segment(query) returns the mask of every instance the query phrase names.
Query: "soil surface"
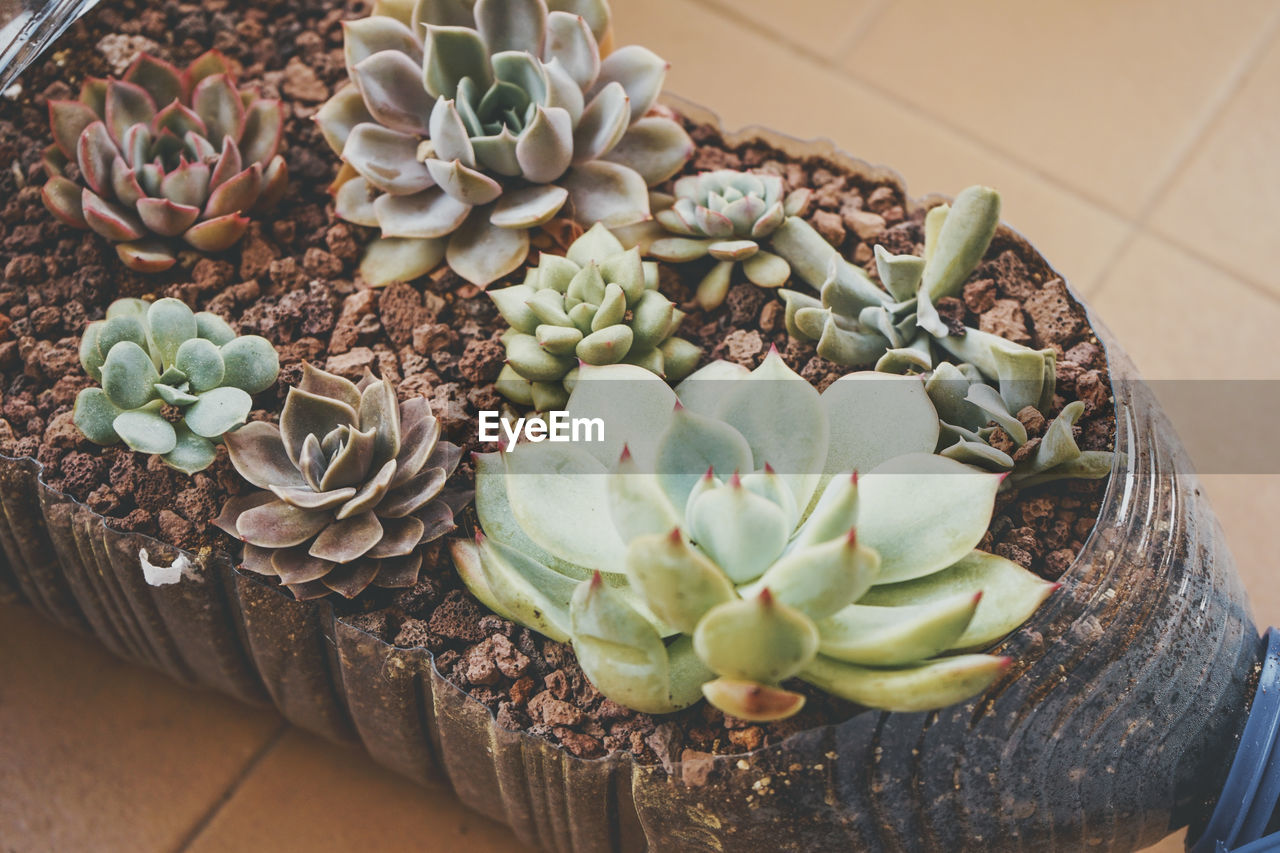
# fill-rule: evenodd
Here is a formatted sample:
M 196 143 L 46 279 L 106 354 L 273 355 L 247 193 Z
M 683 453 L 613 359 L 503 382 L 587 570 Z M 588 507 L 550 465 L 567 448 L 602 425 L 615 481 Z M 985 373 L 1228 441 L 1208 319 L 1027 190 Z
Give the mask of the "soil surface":
M 357 379 L 367 367 L 398 382 L 400 396 L 427 395 L 449 439 L 473 451 L 495 448 L 476 444 L 476 411 L 502 405 L 492 385 L 502 365 L 501 321 L 488 298 L 447 270 L 412 284 L 369 290 L 355 276 L 359 253 L 374 232 L 335 220 L 326 188 L 339 165 L 310 118 L 344 78 L 340 20 L 367 15 L 366 5 L 322 0 L 145 4 L 121 0 L 98 9 L 66 33 L 55 50 L 25 73 L 19 90 L 0 103 L 0 181 L 0 454 L 38 459 L 48 484 L 87 504 L 119 529 L 144 533 L 193 551 L 207 547 L 235 553 L 238 544 L 209 524 L 227 497 L 248 490 L 221 452 L 214 466 L 190 478 L 122 447 L 102 448 L 83 440 L 70 419 L 76 392 L 92 383 L 78 363 L 79 334 L 119 296 L 174 297 L 223 317 L 242 333 L 263 334 L 279 348 L 282 368 L 277 385 L 257 396 L 254 418 L 274 418 L 305 360 Z M 187 252 L 175 268 L 159 276 L 129 272 L 103 239 L 58 224 L 40 202 L 49 99 L 74 97 L 85 77 L 120 73 L 139 49 L 182 65 L 213 46 L 241 65 L 240 81 L 284 102 L 286 121 L 283 148 L 292 183 L 281 206 L 231 250 L 212 257 Z M 666 763 L 699 753 L 744 752 L 809 727 L 844 720 L 859 709 L 796 683 L 811 698 L 800 716 L 765 727 L 728 718 L 705 704 L 660 719 L 631 711 L 599 696 L 580 671 L 570 650 L 488 613 L 461 586 L 440 545 L 429 552 L 417 587 L 337 604 L 350 621 L 399 646 L 429 648 L 441 672 L 491 709 L 502 725 L 543 735 L 582 757 L 627 750 L 645 761 Z M 1058 353 L 1058 394 L 1051 411 L 1023 415 L 1032 437 L 1071 399 L 1086 402 L 1077 438 L 1085 449 L 1110 449 L 1114 428 L 1105 358 L 1082 310 L 1041 256 L 999 236 L 959 298 L 940 300 L 942 317 Z M 874 181 L 819 158 L 797 160 L 761 141 L 729 147 L 714 128 L 686 122 L 699 148 L 686 173 L 716 168 L 752 168 L 781 175 L 790 188 L 815 190 L 807 219 L 848 257 L 874 275 L 873 246 L 881 244 L 894 253 L 921 252 L 923 209 L 912 209 L 900 184 Z M 690 303 L 694 287 L 705 270 L 697 264 L 663 267 L 660 289 L 689 312 L 679 334 L 705 348 L 704 360 L 722 358 L 755 367 L 774 343 L 792 367 L 821 389 L 845 372 L 787 337 L 777 294 L 739 281 L 721 308 L 706 314 Z M 1070 565 L 1094 526 L 1105 482 L 1066 481 L 1002 496 L 982 546 L 1053 580 Z M 465 461 L 454 483 L 466 487 L 474 472 Z

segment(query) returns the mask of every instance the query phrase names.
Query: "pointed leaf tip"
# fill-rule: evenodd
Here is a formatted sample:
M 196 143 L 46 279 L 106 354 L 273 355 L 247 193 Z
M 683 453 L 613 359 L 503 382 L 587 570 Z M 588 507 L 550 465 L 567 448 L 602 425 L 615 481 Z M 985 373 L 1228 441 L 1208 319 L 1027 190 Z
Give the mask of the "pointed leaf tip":
M 758 599 L 763 606 L 768 607 L 772 607 L 775 600 L 772 593 L 768 587 L 763 587 L 759 594 Z
M 856 548 L 858 539 L 856 527 L 851 527 L 847 535 L 846 542 L 847 547 L 851 549 Z
M 590 583 L 590 589 L 594 591 L 600 589 L 603 585 L 603 579 L 600 570 L 594 570 Z
M 632 454 L 629 448 L 629 443 L 624 442 L 623 448 L 620 457 L 619 461 L 622 462 L 630 460 L 632 458 Z
M 775 470 L 770 463 L 766 462 L 764 464 L 764 472 L 769 475 L 777 474 Z
M 681 528 L 678 526 L 675 526 L 668 535 L 669 540 L 673 545 L 677 545 L 681 543 L 683 539 Z
M 735 470 L 730 480 L 731 487 L 738 489 L 742 488 L 742 481 L 739 472 Z

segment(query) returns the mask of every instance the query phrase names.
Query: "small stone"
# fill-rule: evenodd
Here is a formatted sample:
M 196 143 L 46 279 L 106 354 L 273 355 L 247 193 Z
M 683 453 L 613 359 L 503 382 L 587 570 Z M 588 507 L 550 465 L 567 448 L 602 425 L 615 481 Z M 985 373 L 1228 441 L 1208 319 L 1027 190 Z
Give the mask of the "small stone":
M 308 103 L 320 103 L 326 100 L 329 95 L 328 87 L 318 78 L 315 72 L 300 57 L 295 56 L 289 60 L 284 72 L 285 80 L 282 88 L 285 94 L 294 99 Z
M 872 242 L 886 230 L 886 220 L 880 215 L 869 211 L 852 209 L 848 207 L 841 210 L 845 227 L 855 232 L 862 241 Z
M 980 280 L 971 281 L 964 286 L 963 293 L 963 300 L 968 310 L 975 314 L 981 314 L 991 309 L 995 305 L 997 296 L 995 282 L 989 278 Z
M 528 712 L 533 719 L 546 725 L 571 727 L 579 725 L 583 719 L 583 712 L 567 702 L 556 698 L 549 690 L 544 690 L 528 701 Z
M 1064 282 L 1060 279 L 1054 279 L 1030 295 L 1025 302 L 1025 310 L 1031 321 L 1038 345 L 1043 346 L 1053 343 L 1065 345 L 1084 331 L 1084 318 L 1082 313 L 1074 304 Z
M 979 329 L 1018 344 L 1029 344 L 1032 338 L 1028 332 L 1020 303 L 1012 299 L 1000 299 L 995 301 L 992 307 L 979 316 Z
M 357 347 L 347 352 L 331 356 L 327 359 L 325 369 L 329 372 L 356 381 L 363 377 L 366 368 L 372 368 L 375 362 L 375 354 L 369 347 Z
M 845 221 L 840 214 L 821 209 L 814 212 L 810 219 L 811 223 L 821 236 L 830 244 L 837 247 L 842 245 L 846 237 Z
M 1027 431 L 1029 436 L 1035 437 L 1042 436 L 1047 426 L 1047 422 L 1043 414 L 1033 406 L 1027 405 L 1014 415 Z

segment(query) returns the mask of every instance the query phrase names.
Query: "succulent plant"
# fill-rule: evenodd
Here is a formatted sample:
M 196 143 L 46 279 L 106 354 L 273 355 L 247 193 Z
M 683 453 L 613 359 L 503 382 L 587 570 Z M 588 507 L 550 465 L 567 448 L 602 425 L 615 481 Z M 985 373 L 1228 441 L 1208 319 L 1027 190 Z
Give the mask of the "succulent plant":
M 434 541 L 454 528 L 454 514 L 466 497 L 444 488 L 459 463 L 460 448 L 440 439 L 441 428 L 424 396 L 398 403 L 393 384 L 368 374 L 359 384 L 304 363 L 302 382 L 289 390 L 278 425 L 256 421 L 225 437 L 231 462 L 244 479 L 261 490 L 229 500 L 214 524 L 244 542 L 243 568 L 278 579 L 299 599 L 318 598 L 334 592 L 351 599 L 372 585 L 383 588 L 408 588 L 416 582 L 423 559 L 421 545 Z
M 189 473 L 207 468 L 214 460 L 216 444 L 227 433 L 244 424 L 252 406 L 251 395 L 269 388 L 278 376 L 279 362 L 274 346 L 257 335 L 239 336 L 217 315 L 207 312 L 195 313 L 182 301 L 167 297 L 150 304 L 138 299 L 119 299 L 108 307 L 106 319 L 89 324 L 81 338 L 80 359 L 85 371 L 102 385 L 81 390 L 74 406 L 74 423 L 86 438 L 103 446 L 123 442 L 134 451 L 159 455 L 170 467 Z
M 674 186 L 675 197 L 671 206 L 656 213 L 655 218 L 665 230 L 677 236 L 656 239 L 649 245 L 648 254 L 663 261 L 678 263 L 693 261 L 710 256 L 715 262 L 697 287 L 696 300 L 706 311 L 719 306 L 727 295 L 734 267 L 740 263 L 747 279 L 761 287 L 780 288 L 792 274 L 789 264 L 779 256 L 760 247 L 789 217 L 797 215 L 807 203 L 809 191 L 800 189 L 784 197 L 783 179 L 775 175 L 744 173 L 732 170 L 718 170 L 680 178 Z
M 642 261 L 638 247 L 627 250 L 603 224 L 597 224 L 571 244 L 566 257 L 543 253 L 537 267 L 529 269 L 523 283 L 489 293 L 510 328 L 503 337 L 507 360 L 496 387 L 512 401 L 544 411 L 561 407 L 573 386 L 579 364 L 604 365 L 622 362 L 638 365 L 675 383 L 694 369 L 702 352 L 694 344 L 673 336 L 684 315 L 657 288 L 657 265 Z
M 279 200 L 287 186 L 287 168 L 278 153 L 284 118 L 279 101 L 259 98 L 252 90 L 237 90 L 230 64 L 218 51 L 208 51 L 182 70 L 146 54 L 139 54 L 120 80 L 88 78 L 77 100 L 50 100 L 49 109 L 54 143 L 45 153 L 50 176 L 41 194 L 51 213 L 73 227 L 90 229 L 116 244 L 117 255 L 129 268 L 143 272 L 158 272 L 173 266 L 181 243 L 204 252 L 222 251 L 238 241 L 247 228 L 249 213 L 264 210 Z M 69 163 L 76 163 L 82 187 L 66 172 Z
M 1018 416 L 1028 405 L 1040 412 L 1045 404 L 1029 403 L 1022 387 L 1008 383 L 999 390 L 988 383 L 980 371 L 971 364 L 942 362 L 925 376 L 925 388 L 939 414 L 941 455 L 990 470 L 1010 472 L 1009 485 L 1025 487 L 1063 478 L 1100 479 L 1110 473 L 1115 455 L 1110 451 L 1080 450 L 1072 430 L 1085 410 L 1085 404 L 1079 400 L 1068 403 L 1049 424 L 1043 436 L 1037 439 L 1033 450 L 1018 461 L 1008 452 L 992 445 L 991 438 L 999 428 L 1015 450 L 1024 447 L 1030 440 L 1027 429 Z
M 974 653 L 1018 627 L 1054 587 L 1006 559 L 973 550 L 987 530 L 1001 477 L 934 454 L 939 429 L 937 413 L 918 378 L 863 371 L 840 378 L 821 394 L 787 367 L 774 350 L 755 371 L 718 361 L 693 374 L 673 391 L 649 372 L 627 365 L 584 367 L 566 407 L 572 416 L 602 417 L 606 441 L 590 444 L 527 443 L 477 458 L 478 540 L 451 543 L 455 564 L 471 591 L 493 611 L 560 641 L 572 642 L 580 663 L 596 688 L 613 700 L 649 714 L 676 711 L 704 697 L 730 715 L 749 720 L 774 720 L 797 712 L 805 699 L 781 683 L 795 676 L 864 706 L 903 711 L 938 708 L 981 692 L 1006 670 L 1008 658 Z
M 345 24 L 345 56 L 352 85 L 338 91 L 316 116 L 327 140 L 347 164 L 336 190 L 336 214 L 356 224 L 381 228 L 382 239 L 369 246 L 360 271 L 372 284 L 414 279 L 444 260 L 462 277 L 483 287 L 518 268 L 528 253 L 531 229 L 543 225 L 566 210 L 583 228 L 601 222 L 612 228 L 650 218 L 647 188 L 677 173 L 693 151 L 692 141 L 675 121 L 649 113 L 661 89 L 667 64 L 644 47 L 628 46 L 609 53 L 609 9 L 605 0 L 421 0 L 381 4 L 371 17 Z

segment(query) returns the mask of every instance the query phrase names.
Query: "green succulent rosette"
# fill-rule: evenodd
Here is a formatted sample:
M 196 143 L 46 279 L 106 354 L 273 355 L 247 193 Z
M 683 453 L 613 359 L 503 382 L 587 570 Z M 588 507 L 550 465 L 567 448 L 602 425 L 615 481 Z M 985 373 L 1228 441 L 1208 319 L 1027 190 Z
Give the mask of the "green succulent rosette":
M 169 466 L 190 474 L 208 467 L 215 458 L 215 445 L 227 433 L 244 424 L 252 406 L 252 395 L 272 386 L 279 372 L 278 354 L 271 343 L 258 335 L 238 336 L 226 322 L 212 312 L 194 312 L 182 301 L 167 297 L 150 304 L 138 299 L 120 299 L 110 305 L 104 320 L 90 323 L 81 338 L 80 361 L 86 372 L 102 386 L 83 389 L 77 397 L 73 416 L 75 425 L 87 439 L 103 446 L 122 442 L 134 451 L 159 455 Z
M 565 257 L 544 252 L 521 284 L 488 292 L 510 328 L 502 337 L 507 359 L 495 387 L 514 402 L 543 412 L 563 406 L 574 384 L 580 364 L 595 366 L 624 363 L 640 366 L 675 383 L 691 373 L 701 356 L 699 347 L 674 335 L 685 315 L 658 291 L 657 264 L 642 261 L 638 247 L 626 251 L 616 237 L 599 223 L 572 244 Z
M 676 174 L 692 154 L 693 143 L 677 122 L 652 112 L 668 65 L 645 47 L 627 46 L 610 52 L 609 9 L 604 0 L 420 0 L 379 3 L 371 17 L 344 24 L 345 56 L 352 85 L 338 91 L 316 116 L 325 137 L 347 166 L 336 190 L 336 213 L 347 221 L 380 229 L 382 238 L 370 245 L 360 268 L 365 279 L 375 285 L 422 276 L 444 260 L 463 278 L 483 287 L 518 268 L 529 252 L 530 231 L 558 216 L 568 216 L 585 228 L 599 222 L 614 228 L 650 218 L 648 188 Z
M 1055 587 L 1004 558 L 974 550 L 988 528 L 1002 477 L 935 454 L 940 432 L 938 414 L 920 379 L 869 372 L 846 375 L 820 394 L 772 352 L 756 371 L 717 361 L 686 378 L 674 391 L 650 372 L 628 365 L 582 368 L 566 407 L 571 417 L 601 417 L 606 440 L 590 444 L 527 443 L 477 458 L 478 540 L 453 544 L 454 561 L 470 590 L 494 611 L 556 640 L 570 642 L 593 685 L 612 700 L 648 713 L 672 713 L 704 697 L 729 714 L 747 720 L 775 720 L 798 712 L 805 698 L 782 684 L 794 676 L 863 706 L 908 712 L 942 707 L 982 692 L 1008 668 L 1009 659 L 979 652 L 1019 626 Z

